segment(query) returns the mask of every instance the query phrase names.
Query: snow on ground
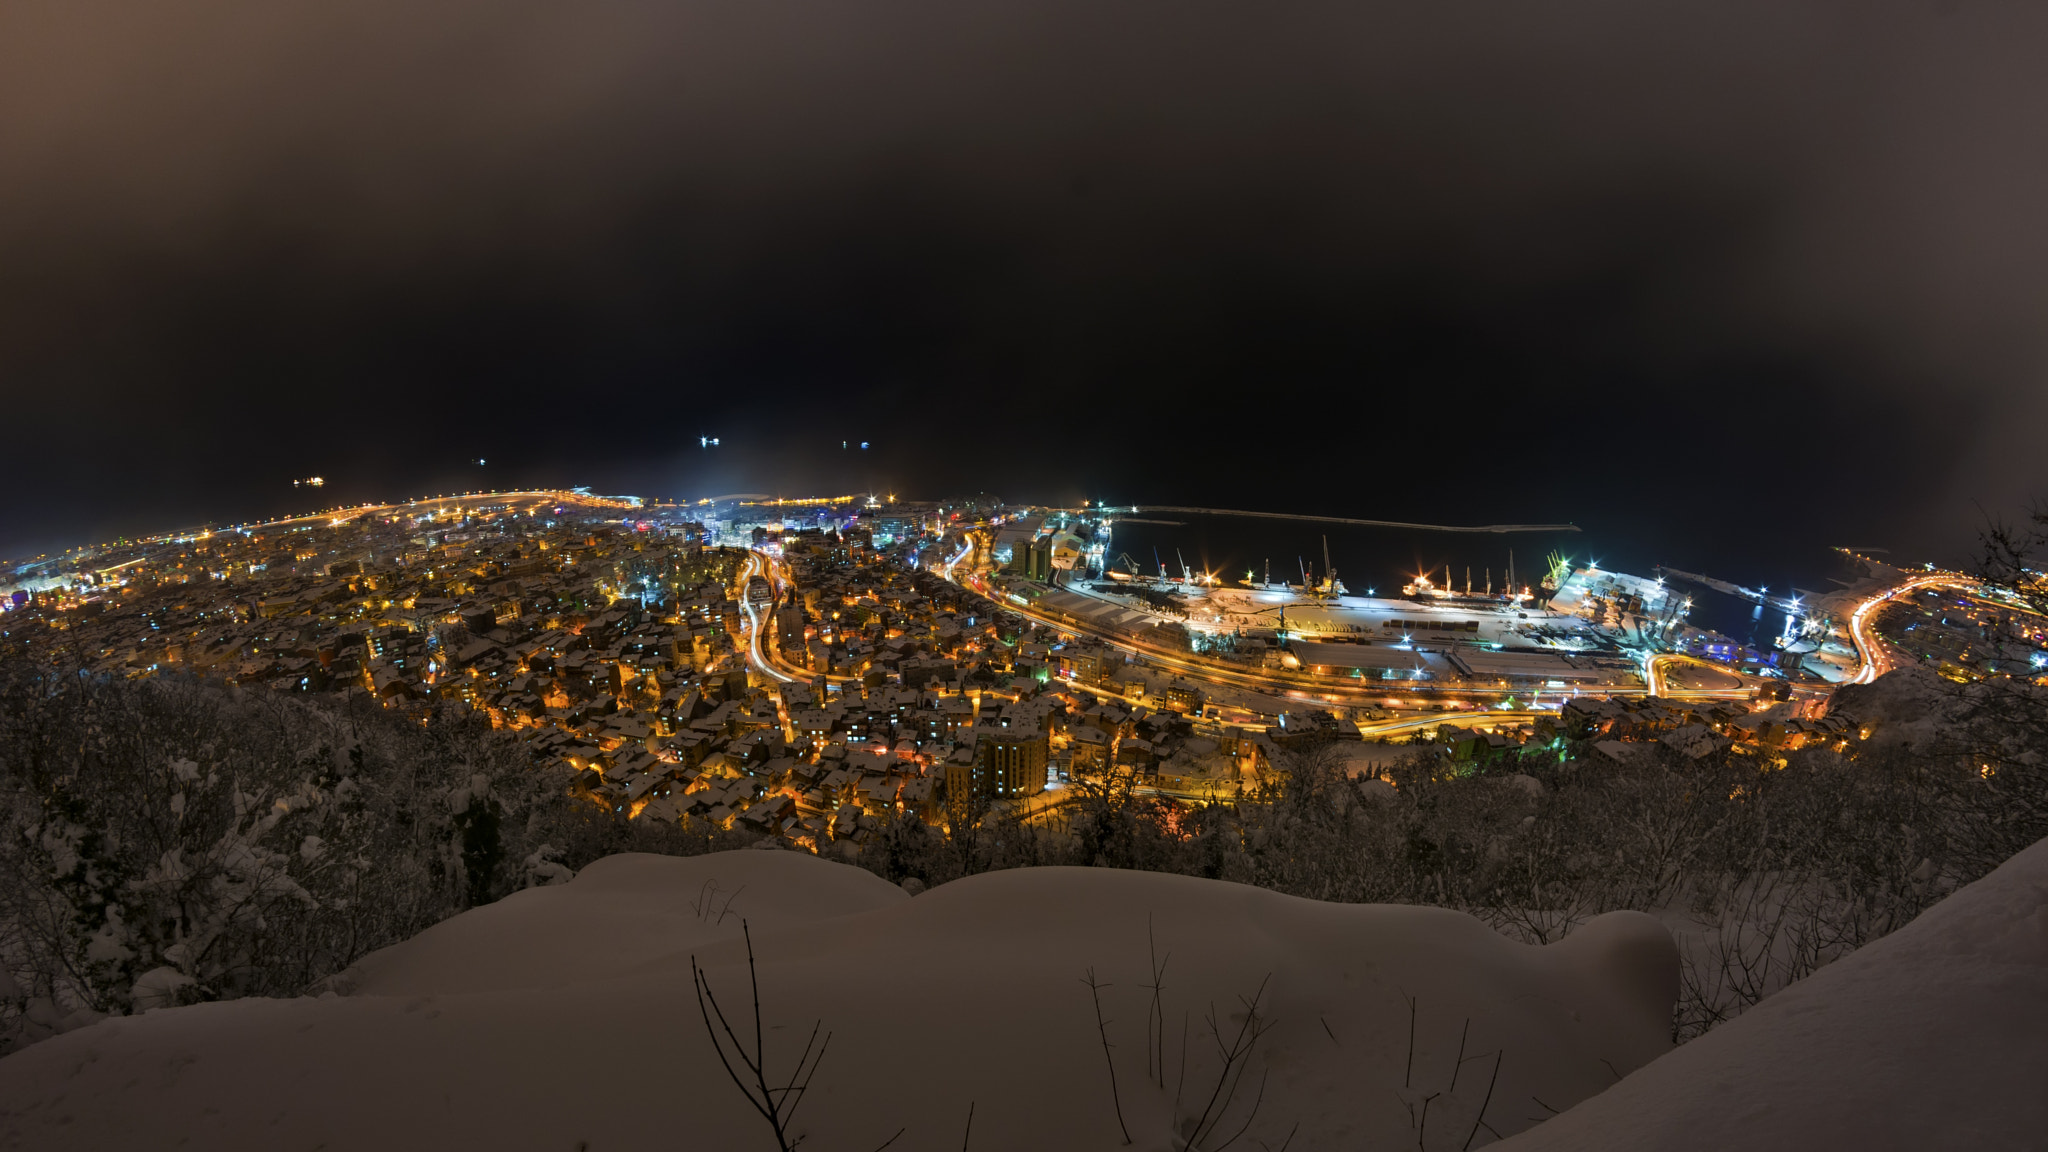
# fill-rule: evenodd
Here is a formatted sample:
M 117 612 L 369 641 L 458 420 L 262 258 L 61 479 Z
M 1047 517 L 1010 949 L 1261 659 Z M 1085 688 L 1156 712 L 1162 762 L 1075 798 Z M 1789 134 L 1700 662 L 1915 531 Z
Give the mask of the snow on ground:
M 1573 1152 L 1810 1149 L 2019 1149 L 2048 1145 L 2048 841 L 2043 841 L 1931 909 L 1907 926 L 1768 999 L 1739 1018 L 1630 1075 L 1621 1084 L 1502 1146 L 1515 1152 L 1568 1149 Z
M 699 862 L 631 854 L 603 858 L 583 870 L 571 884 L 525 891 L 438 924 L 407 942 L 369 955 L 335 983 L 360 995 L 442 994 L 547 987 L 582 982 L 717 943 L 733 934 L 744 916 L 758 933 L 883 909 L 910 899 L 903 890 L 862 869 L 840 866 L 820 867 L 817 860 L 799 853 L 757 851 L 704 858 L 724 863 L 690 868 Z
M 1292 1147 L 1480 1147 L 1594 1094 L 1665 1051 L 1677 960 L 1668 934 L 1647 917 L 1613 913 L 1550 947 L 1520 946 L 1460 913 L 1428 908 L 1323 904 L 1213 880 L 1097 869 L 1023 869 L 968 878 L 911 898 L 868 873 L 797 854 L 751 850 L 689 859 L 623 855 L 598 862 L 567 886 L 529 891 L 464 915 L 365 960 L 333 996 L 216 1003 L 106 1021 L 0 1059 L 0 1148 L 535 1149 L 773 1148 L 768 1132 L 718 1066 L 692 988 L 693 949 L 743 1037 L 752 1035 L 741 918 L 753 928 L 771 1072 L 786 1076 L 818 1018 L 833 1036 L 796 1128 L 815 1152 L 873 1149 L 902 1127 L 895 1149 L 959 1148 L 971 1104 L 973 1149 L 1122 1149 L 1116 1103 L 1138 1150 L 1164 1150 L 1209 1107 L 1200 1146 L 1278 1147 L 1298 1123 Z M 1223 1061 L 1204 1018 L 1232 1038 L 1265 980 L 1257 1015 L 1271 1023 L 1235 1091 L 1215 1091 Z M 1114 1096 L 1085 972 L 1098 976 L 1117 1088 Z M 1157 1017 L 1149 989 L 1148 928 L 1164 968 Z
M 1961 698 L 1956 687 L 1925 666 L 1909 664 L 1894 669 L 1868 684 L 1850 684 L 1836 690 L 1830 700 L 1829 711 L 1872 725 L 1871 747 L 1902 746 L 1927 747 L 1937 745 L 1945 734 L 1951 736 Z

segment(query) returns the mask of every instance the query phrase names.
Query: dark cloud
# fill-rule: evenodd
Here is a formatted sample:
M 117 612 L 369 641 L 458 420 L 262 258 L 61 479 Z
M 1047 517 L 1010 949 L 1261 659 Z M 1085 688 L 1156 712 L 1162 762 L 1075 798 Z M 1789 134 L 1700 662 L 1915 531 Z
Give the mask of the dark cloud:
M 289 505 L 289 476 L 323 471 L 351 498 L 487 483 L 565 481 L 653 491 L 819 484 L 1167 498 L 1475 520 L 1564 517 L 1613 529 L 1670 505 L 1706 533 L 1951 550 L 1969 535 L 1973 503 L 2008 507 L 2048 481 L 2028 435 L 2042 424 L 2045 166 L 2036 126 L 2048 87 L 2035 58 L 2048 15 L 2022 3 L 980 3 L 366 3 L 319 6 L 173 0 L 147 6 L 29 2 L 0 9 L 0 378 L 11 414 L 1 546 Z M 734 447 L 715 470 L 694 443 L 708 431 Z M 838 452 L 847 436 L 878 443 L 864 459 Z

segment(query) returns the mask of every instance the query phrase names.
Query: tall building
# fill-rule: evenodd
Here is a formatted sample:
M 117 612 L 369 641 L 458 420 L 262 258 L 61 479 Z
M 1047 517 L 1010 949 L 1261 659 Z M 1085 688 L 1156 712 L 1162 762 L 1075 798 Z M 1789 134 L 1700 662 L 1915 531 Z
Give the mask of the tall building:
M 794 606 L 783 606 L 775 610 L 774 617 L 777 644 L 786 651 L 803 649 L 805 640 L 805 623 L 802 609 Z
M 1049 539 L 1020 540 L 1014 545 L 1012 568 L 1025 579 L 1045 583 L 1051 582 L 1053 545 Z
M 971 764 L 949 763 L 947 767 L 947 794 L 957 802 L 971 795 L 999 799 L 1034 794 L 1044 789 L 1048 779 L 1049 744 L 1046 732 L 1012 729 L 976 729 L 977 740 Z

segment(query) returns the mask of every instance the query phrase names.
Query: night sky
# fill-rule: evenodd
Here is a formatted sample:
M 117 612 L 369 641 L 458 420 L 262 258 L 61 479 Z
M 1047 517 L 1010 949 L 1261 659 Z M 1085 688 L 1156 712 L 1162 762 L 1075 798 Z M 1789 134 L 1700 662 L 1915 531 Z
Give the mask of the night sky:
M 657 495 L 868 490 L 1201 504 L 1440 522 L 1575 521 L 1595 536 L 1656 539 L 1671 562 L 1707 565 L 1715 551 L 1844 544 L 1961 562 L 1982 520 L 2048 493 L 2043 367 L 2048 361 L 2048 8 L 2022 0 L 1207 2 L 646 0 L 256 3 L 251 0 L 18 0 L 0 7 L 0 554 L 312 505 L 290 479 L 323 474 L 327 502 L 548 483 Z

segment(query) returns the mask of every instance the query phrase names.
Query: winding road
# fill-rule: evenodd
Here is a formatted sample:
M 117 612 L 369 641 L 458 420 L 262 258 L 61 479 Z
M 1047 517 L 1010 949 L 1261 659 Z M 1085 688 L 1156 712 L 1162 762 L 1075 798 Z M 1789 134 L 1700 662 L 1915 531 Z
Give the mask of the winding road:
M 1879 608 L 1902 594 L 1929 587 L 1939 587 L 1971 592 L 1981 588 L 1981 582 L 1970 578 L 1943 574 L 1933 574 L 1915 578 L 1890 588 L 1859 603 L 1849 616 L 1849 632 L 1862 663 L 1857 675 L 1846 682 L 1856 684 L 1868 684 L 1896 666 L 1887 645 L 1874 629 L 1874 617 Z
M 764 642 L 768 620 L 742 595 L 738 598 L 748 621 L 748 664 L 764 675 L 779 682 L 808 682 L 820 674 L 784 662 L 772 646 Z M 767 580 L 779 599 L 788 582 L 774 559 L 759 551 L 750 551 L 748 561 L 739 574 L 739 582 L 742 588 L 751 577 L 758 575 Z M 849 683 L 860 677 L 823 673 L 828 683 Z

